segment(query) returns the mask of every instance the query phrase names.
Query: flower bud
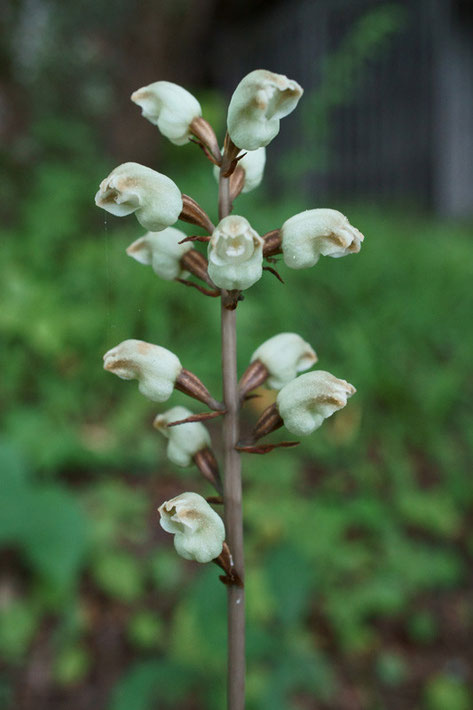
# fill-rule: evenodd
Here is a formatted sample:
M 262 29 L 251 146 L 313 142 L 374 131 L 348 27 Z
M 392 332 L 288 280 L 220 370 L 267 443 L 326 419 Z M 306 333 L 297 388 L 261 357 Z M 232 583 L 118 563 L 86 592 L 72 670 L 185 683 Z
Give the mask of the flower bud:
M 256 150 L 247 152 L 238 162 L 238 167 L 242 169 L 244 173 L 244 178 L 243 185 L 241 192 L 246 193 L 251 191 L 259 186 L 263 178 L 266 159 L 266 149 L 262 147 Z M 214 176 L 217 181 L 219 180 L 220 170 L 218 166 L 214 166 Z
M 179 360 L 175 354 L 165 348 L 142 341 L 133 339 L 123 341 L 104 355 L 104 369 L 112 372 L 122 379 L 127 380 L 137 379 L 139 383 L 139 391 L 152 401 L 163 402 L 168 400 L 172 393 L 177 379 L 183 368 Z
M 168 438 L 167 455 L 170 460 L 177 465 L 183 467 L 190 466 L 193 458 L 197 452 L 211 445 L 210 436 L 205 426 L 199 422 L 184 423 L 174 427 L 168 427 L 169 423 L 183 419 L 192 416 L 192 412 L 186 408 L 181 406 L 176 406 L 161 414 L 157 415 L 152 425 L 162 434 Z
M 178 243 L 187 237 L 185 233 L 173 227 L 169 227 L 159 232 L 149 232 L 134 242 L 127 248 L 126 253 L 140 263 L 152 266 L 153 270 L 157 275 L 166 280 L 171 280 L 184 277 L 186 272 L 181 265 L 181 260 L 185 253 L 192 249 L 192 244 L 188 242 L 182 244 Z
M 154 232 L 162 230 L 174 224 L 178 219 L 183 207 L 183 203 L 180 190 L 170 178 L 140 164 L 129 162 L 121 165 L 114 169 L 101 183 L 95 198 L 95 204 L 116 216 L 124 216 L 135 213 L 137 219 L 144 228 Z
M 204 563 L 209 562 L 221 554 L 225 537 L 225 530 L 223 522 L 219 515 L 215 512 L 203 497 L 193 492 L 186 492 L 170 500 L 163 503 L 158 510 L 160 514 L 160 525 L 165 531 L 174 534 L 174 545 L 178 554 L 186 559 Z
M 308 435 L 321 426 L 324 420 L 347 404 L 347 399 L 356 392 L 355 388 L 347 382 L 339 379 L 327 372 L 319 370 L 301 375 L 283 387 L 277 396 L 276 405 L 287 429 L 296 436 Z
M 202 113 L 200 104 L 194 96 L 181 86 L 167 81 L 159 81 L 139 89 L 132 94 L 131 100 L 142 108 L 142 115 L 154 125 L 156 125 L 161 133 L 176 145 L 182 145 L 188 142 L 191 136 L 191 124 L 194 119 L 201 117 Z
M 285 76 L 264 70 L 255 70 L 242 79 L 233 93 L 228 110 L 227 122 L 228 132 L 234 144 L 242 149 L 252 151 L 269 144 L 272 139 L 279 133 L 280 119 L 284 117 L 293 111 L 302 95 L 303 90 L 296 81 L 290 80 Z
M 226 217 L 220 221 L 213 233 L 208 247 L 208 272 L 211 279 L 218 287 L 230 290 L 242 290 L 248 288 L 261 278 L 264 241 L 243 217 L 232 215 Z
M 308 369 L 317 362 L 317 355 L 310 345 L 306 342 L 296 333 L 280 333 L 265 341 L 252 355 L 251 362 L 258 360 L 264 364 L 268 371 L 269 375 L 267 383 L 270 388 L 280 389 L 296 377 L 298 373 Z
M 286 221 L 281 228 L 283 258 L 287 266 L 294 269 L 306 268 L 315 265 L 321 255 L 337 258 L 352 253 L 359 253 L 364 235 L 351 225 L 346 217 L 337 210 L 323 208 L 308 210 L 295 215 Z

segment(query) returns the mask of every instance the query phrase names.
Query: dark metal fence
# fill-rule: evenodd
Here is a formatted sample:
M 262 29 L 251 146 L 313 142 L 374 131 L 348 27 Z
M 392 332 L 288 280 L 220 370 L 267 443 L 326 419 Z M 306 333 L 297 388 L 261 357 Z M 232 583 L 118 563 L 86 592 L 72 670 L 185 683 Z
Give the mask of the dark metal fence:
M 291 120 L 290 130 L 282 126 L 281 139 L 271 149 L 290 164 L 287 155 L 315 155 L 315 165 L 301 165 L 304 187 L 321 198 L 362 199 L 404 201 L 432 208 L 443 214 L 466 216 L 473 215 L 473 2 L 446 0 L 407 0 L 395 2 L 380 2 L 376 0 L 290 0 L 269 11 L 255 24 L 234 29 L 224 47 L 217 47 L 217 65 L 221 67 L 221 82 L 230 90 L 244 73 L 256 67 L 267 67 L 296 78 L 305 88 L 305 115 Z M 293 131 L 299 119 L 299 131 Z

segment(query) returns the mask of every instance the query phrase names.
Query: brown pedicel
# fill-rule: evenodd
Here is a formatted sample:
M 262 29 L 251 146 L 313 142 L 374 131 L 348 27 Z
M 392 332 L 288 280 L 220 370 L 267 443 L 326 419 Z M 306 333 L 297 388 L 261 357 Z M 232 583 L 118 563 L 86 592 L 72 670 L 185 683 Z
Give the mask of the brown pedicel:
M 220 165 L 222 160 L 219 145 L 214 131 L 211 125 L 206 120 L 201 117 L 198 117 L 193 119 L 190 125 L 190 131 L 198 140 L 207 156 L 215 165 Z
M 182 194 L 183 208 L 179 216 L 180 220 L 199 226 L 206 230 L 208 233 L 212 233 L 215 228 L 208 215 L 199 204 L 188 195 Z
M 206 404 L 212 409 L 216 411 L 221 411 L 225 409 L 224 405 L 216 400 L 212 396 L 205 386 L 197 376 L 188 370 L 183 368 L 176 380 L 175 384 L 175 388 L 196 399 Z
M 265 409 L 258 420 L 252 433 L 252 439 L 250 443 L 254 443 L 264 436 L 282 427 L 284 423 L 277 408 L 277 404 L 275 403 Z
M 248 393 L 260 386 L 267 380 L 269 373 L 265 365 L 261 361 L 257 359 L 250 364 L 240 379 L 239 385 L 240 401 L 243 401 Z
M 225 575 L 221 575 L 219 578 L 225 585 L 230 586 L 244 587 L 243 581 L 237 572 L 233 564 L 233 559 L 228 544 L 224 542 L 221 554 L 212 561 L 216 564 L 225 572 Z
M 263 235 L 264 242 L 263 251 L 263 257 L 266 258 L 274 256 L 282 253 L 282 239 L 281 234 L 279 229 L 273 230 Z
M 193 458 L 195 463 L 204 477 L 212 484 L 219 494 L 223 495 L 223 486 L 221 480 L 217 461 L 213 452 L 209 447 L 205 447 L 196 453 Z
M 231 175 L 229 180 L 230 198 L 232 203 L 240 194 L 245 184 L 245 170 L 241 165 L 237 165 L 234 171 Z
M 196 249 L 191 249 L 182 256 L 180 263 L 183 270 L 188 271 L 195 276 L 220 293 L 220 291 L 211 280 L 208 274 L 208 262 L 204 255 Z
M 224 148 L 224 152 L 221 165 L 221 173 L 222 177 L 230 177 L 235 170 L 238 164 L 238 156 L 240 149 L 232 141 L 228 133 L 225 135 Z M 243 157 L 243 155 L 239 158 Z

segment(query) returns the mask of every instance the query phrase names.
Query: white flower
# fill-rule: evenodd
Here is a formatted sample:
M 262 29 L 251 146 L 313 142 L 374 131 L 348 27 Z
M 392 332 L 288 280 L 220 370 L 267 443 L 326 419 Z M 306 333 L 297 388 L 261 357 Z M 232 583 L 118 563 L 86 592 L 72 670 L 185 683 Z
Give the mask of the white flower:
M 304 91 L 298 83 L 282 75 L 263 70 L 255 70 L 242 79 L 233 93 L 228 110 L 227 122 L 228 132 L 234 144 L 242 149 L 253 151 L 268 144 L 279 133 L 280 119 L 293 111 Z
M 261 278 L 264 240 L 252 228 L 245 218 L 235 215 L 225 217 L 220 221 L 212 235 L 208 249 L 208 272 L 211 279 L 218 287 L 230 290 L 248 288 Z
M 248 193 L 259 186 L 263 178 L 266 159 L 266 149 L 263 147 L 253 151 L 249 151 L 238 161 L 238 165 L 243 169 L 245 174 L 244 183 L 242 190 L 243 193 Z M 217 181 L 219 180 L 220 170 L 218 166 L 214 166 L 214 176 Z
M 336 258 L 359 252 L 364 235 L 351 225 L 346 217 L 337 210 L 323 208 L 308 210 L 295 215 L 286 221 L 281 228 L 282 246 L 284 261 L 288 267 L 298 269 L 310 267 L 317 263 L 320 255 L 329 256 Z
M 185 233 L 173 227 L 169 227 L 159 232 L 149 232 L 134 242 L 127 248 L 126 253 L 140 263 L 151 266 L 157 275 L 166 280 L 171 280 L 184 277 L 186 273 L 181 266 L 181 257 L 193 247 L 190 242 L 182 244 L 178 243 L 187 237 Z
M 287 429 L 296 436 L 300 436 L 309 434 L 321 426 L 324 420 L 347 404 L 347 399 L 356 392 L 355 388 L 347 382 L 339 379 L 327 372 L 319 370 L 301 375 L 283 387 L 278 394 L 276 401 L 279 413 Z
M 95 204 L 116 216 L 124 216 L 134 213 L 142 226 L 151 231 L 160 231 L 175 223 L 178 219 L 183 207 L 181 192 L 174 182 L 168 177 L 140 164 L 129 162 L 121 165 L 114 169 L 101 183 L 95 198 Z
M 161 133 L 176 145 L 182 145 L 188 142 L 191 136 L 190 125 L 195 118 L 201 117 L 202 113 L 200 104 L 194 96 L 181 86 L 167 81 L 159 81 L 139 89 L 132 94 L 131 100 L 142 108 L 142 115 L 154 125 L 156 125 Z
M 192 492 L 186 492 L 170 500 L 163 503 L 158 510 L 160 514 L 160 525 L 165 531 L 174 534 L 174 546 L 179 555 L 189 560 L 194 560 L 201 563 L 209 562 L 219 556 L 222 551 L 225 534 L 223 521 L 202 496 Z
M 104 369 L 112 372 L 122 379 L 127 380 L 137 379 L 139 383 L 139 391 L 152 401 L 163 402 L 169 399 L 173 391 L 175 383 L 182 369 L 182 365 L 176 355 L 165 348 L 139 340 L 131 339 L 124 341 L 109 351 L 104 356 Z
M 171 427 L 166 426 L 170 423 L 184 419 L 194 414 L 185 407 L 180 406 L 176 406 L 161 414 L 157 415 L 154 421 L 153 426 L 169 440 L 167 448 L 167 456 L 174 463 L 179 466 L 185 467 L 191 465 L 194 455 L 211 444 L 210 436 L 205 426 L 200 422 L 190 422 Z
M 272 388 L 280 389 L 296 377 L 298 373 L 308 369 L 317 362 L 317 355 L 310 345 L 295 333 L 280 333 L 265 341 L 252 355 L 251 362 L 258 360 L 264 364 L 270 375 L 266 383 Z

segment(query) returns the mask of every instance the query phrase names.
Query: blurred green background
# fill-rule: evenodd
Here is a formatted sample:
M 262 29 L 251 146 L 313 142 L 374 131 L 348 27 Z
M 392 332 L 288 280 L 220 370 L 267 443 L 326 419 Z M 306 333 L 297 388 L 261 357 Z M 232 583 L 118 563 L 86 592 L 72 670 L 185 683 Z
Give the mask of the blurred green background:
M 131 134 L 110 107 L 131 93 L 119 82 L 127 45 L 117 45 L 123 33 L 139 32 L 122 3 L 111 29 L 105 4 L 85 4 L 66 18 L 88 36 L 103 28 L 120 61 L 109 81 L 98 70 L 114 58 L 106 52 L 87 78 L 72 55 L 61 65 L 58 39 L 50 45 L 34 79 L 16 74 L 11 38 L 3 45 L 5 87 L 16 86 L 19 121 L 2 124 L 11 142 L 2 152 L 1 304 L 0 577 L 0 707 L 24 710 L 155 710 L 222 710 L 225 700 L 226 592 L 213 565 L 202 567 L 176 557 L 171 539 L 158 526 L 156 508 L 164 500 L 190 488 L 208 496 L 212 492 L 193 469 L 176 469 L 165 458 L 165 442 L 150 426 L 160 408 L 140 396 L 135 383 L 122 383 L 102 370 L 102 353 L 126 338 L 137 338 L 167 346 L 218 395 L 220 391 L 219 304 L 177 284 L 160 281 L 151 271 L 125 256 L 125 247 L 144 232 L 134 218 L 119 220 L 96 209 L 92 200 L 100 180 L 122 159 L 139 160 L 169 175 L 216 218 L 216 186 L 210 165 L 195 146 L 172 147 L 130 107 L 126 118 Z M 472 293 L 471 222 L 441 218 L 407 200 L 394 204 L 373 194 L 360 201 L 344 197 L 325 205 L 298 181 L 307 169 L 291 146 L 273 162 L 269 147 L 267 168 L 270 187 L 239 198 L 234 211 L 244 214 L 261 235 L 307 207 L 328 206 L 343 210 L 366 238 L 360 255 L 341 260 L 322 258 L 315 268 L 298 272 L 281 267 L 284 286 L 267 272 L 238 308 L 240 372 L 260 342 L 283 329 L 298 332 L 317 349 L 320 367 L 352 382 L 359 391 L 346 407 L 294 450 L 243 458 L 248 602 L 248 710 L 469 710 L 473 704 L 472 512 Z M 320 171 L 330 156 L 326 119 L 337 105 L 350 103 L 351 89 L 340 79 L 337 91 L 318 100 Z M 195 90 L 207 117 L 223 136 L 227 96 L 203 76 Z M 397 13 L 378 17 L 370 62 L 398 25 Z M 327 64 L 326 87 L 355 60 L 349 44 Z M 249 427 L 267 401 L 264 397 L 246 406 L 243 424 Z M 17 26 L 26 3 L 12 3 L 5 15 L 9 29 Z M 142 85 L 137 51 L 127 73 L 131 89 Z M 166 3 L 157 4 L 170 28 L 178 21 Z M 53 23 L 65 43 L 66 15 L 58 15 Z M 209 426 L 216 451 L 220 448 L 218 420 Z M 291 117 L 284 128 L 286 135 L 305 128 Z M 154 78 L 172 78 L 156 63 Z M 178 392 L 170 404 L 189 404 Z

